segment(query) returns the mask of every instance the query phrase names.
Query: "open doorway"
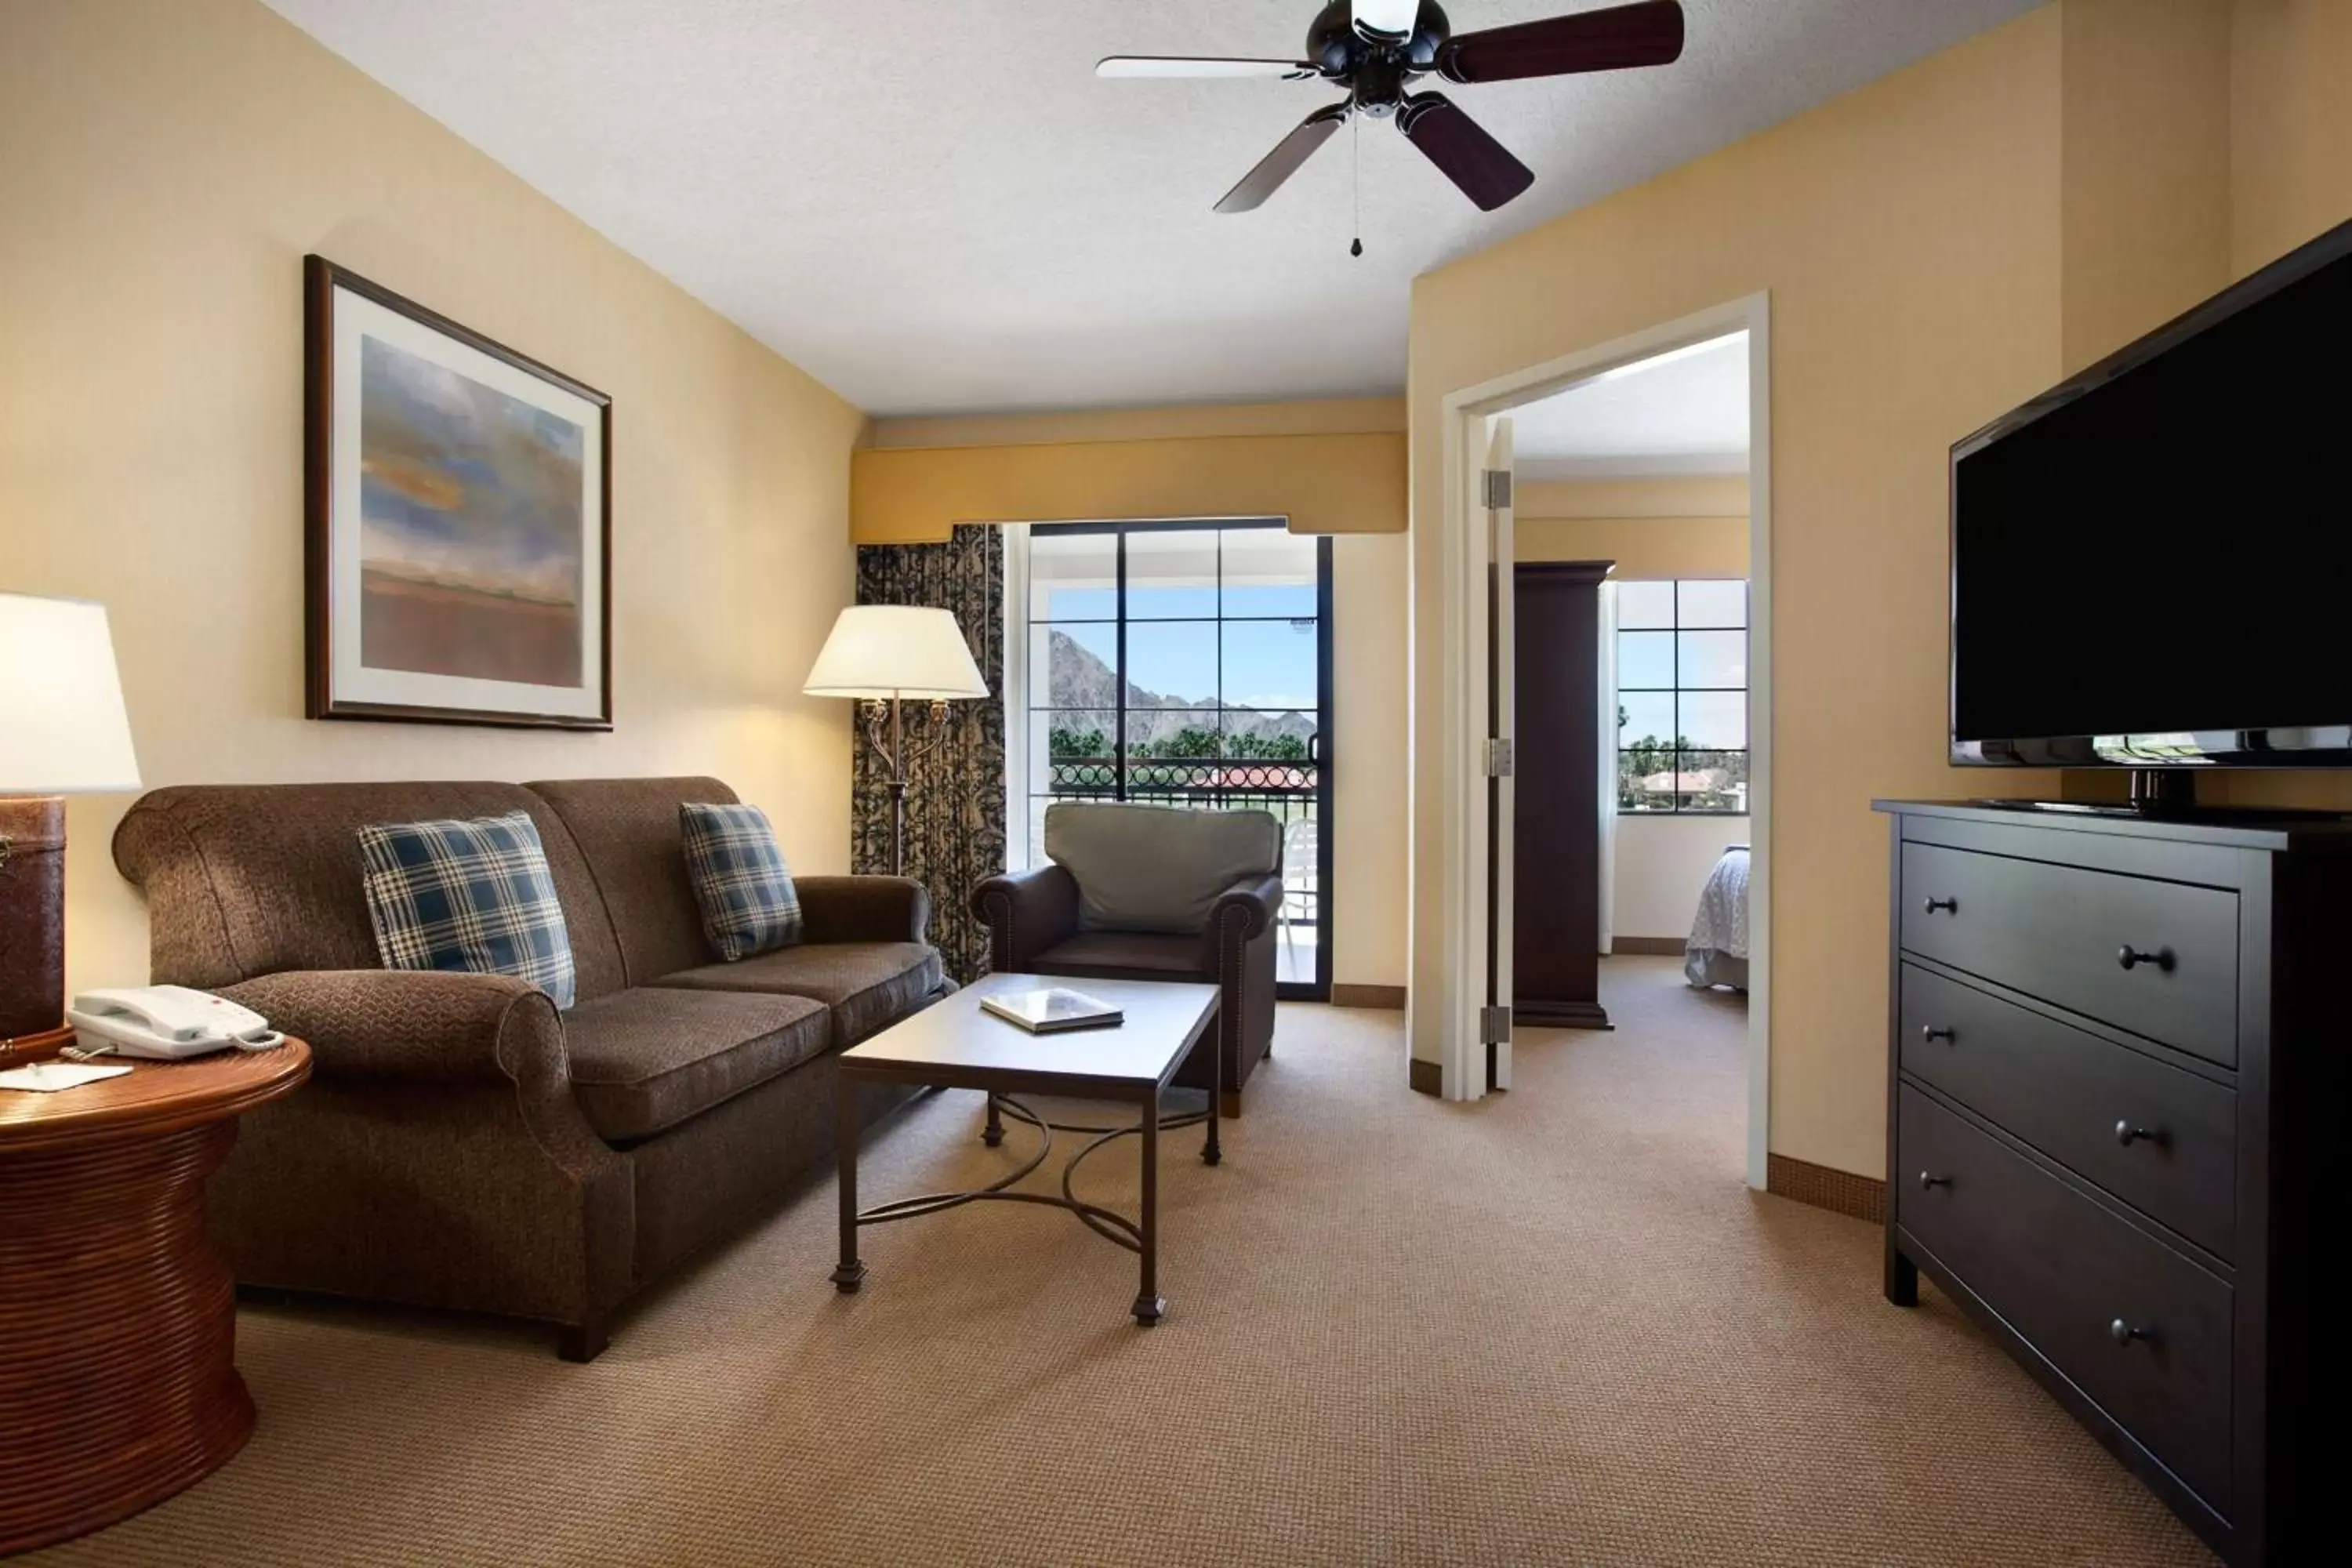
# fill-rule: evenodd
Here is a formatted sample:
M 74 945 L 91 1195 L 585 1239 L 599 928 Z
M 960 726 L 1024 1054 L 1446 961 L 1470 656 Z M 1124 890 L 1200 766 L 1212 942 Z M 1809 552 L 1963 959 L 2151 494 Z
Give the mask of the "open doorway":
M 1623 954 L 1627 937 L 1686 942 L 1696 907 L 1662 929 L 1647 930 L 1681 894 L 1659 891 L 1654 905 L 1629 911 L 1614 863 L 1619 827 L 1638 816 L 1643 835 L 1706 837 L 1708 879 L 1734 843 L 1748 845 L 1745 1048 L 1747 1180 L 1762 1187 L 1769 1143 L 1771 745 L 1769 299 L 1759 294 L 1444 395 L 1444 507 L 1436 557 L 1446 608 L 1432 623 L 1435 661 L 1431 733 L 1449 755 L 1473 760 L 1435 778 L 1433 797 L 1444 832 L 1432 898 L 1416 904 L 1415 945 L 1443 962 L 1416 963 L 1416 1026 L 1426 1028 L 1445 1096 L 1467 1100 L 1508 1083 L 1508 1055 L 1481 1051 L 1490 1026 L 1479 976 L 1507 975 L 1515 909 L 1508 854 L 1480 855 L 1478 845 L 1509 846 L 1521 813 L 1511 794 L 1476 788 L 1476 761 L 1499 718 L 1507 743 L 1519 717 L 1508 689 L 1516 619 L 1491 584 L 1517 563 L 1520 517 L 1536 523 L 1529 551 L 1556 525 L 1617 524 L 1613 539 L 1588 527 L 1574 552 L 1600 560 L 1705 530 L 1675 527 L 1668 519 L 1717 513 L 1716 533 L 1745 543 L 1744 626 L 1720 624 L 1737 572 L 1654 563 L 1633 610 L 1661 624 L 1613 628 L 1608 637 L 1607 737 L 1595 710 L 1593 768 L 1610 767 L 1604 788 L 1593 791 L 1593 832 L 1610 844 L 1608 947 Z M 1626 434 L 1610 435 L 1600 405 L 1682 401 L 1649 396 L 1681 366 L 1699 368 L 1715 353 L 1726 384 L 1744 391 L 1748 429 L 1743 479 L 1727 450 L 1693 431 L 1672 438 L 1687 450 L 1641 450 Z M 1581 389 L 1593 401 L 1587 450 L 1550 451 L 1540 435 L 1532 447 L 1518 426 L 1543 404 Z M 1655 635 L 1626 657 L 1668 654 L 1665 676 L 1623 717 L 1650 720 L 1652 732 L 1625 735 L 1617 712 L 1619 639 L 1628 630 Z M 1710 482 L 1745 506 L 1674 504 L 1644 517 L 1624 484 L 1637 478 Z M 1491 473 L 1496 450 L 1588 466 L 1580 477 L 1545 479 L 1514 460 L 1507 477 Z M 1538 516 L 1552 508 L 1544 485 L 1587 484 L 1591 515 Z M 1738 687 L 1721 678 L 1726 632 L 1746 644 Z M 1683 728 L 1685 706 L 1696 717 L 1740 715 L 1738 727 Z M 1736 1006 L 1739 992 L 1686 990 Z M 1642 890 L 1678 887 L 1681 879 L 1643 879 Z M 1684 681 L 1678 661 L 1687 650 L 1696 681 Z M 1612 614 L 1625 611 L 1623 584 L 1612 593 Z
M 1591 563 L 1594 647 L 1572 650 L 1596 677 L 1592 692 L 1552 690 L 1547 704 L 1523 677 L 1517 721 L 1520 746 L 1530 757 L 1566 756 L 1597 771 L 1601 784 L 1591 873 L 1573 892 L 1596 900 L 1591 918 L 1597 954 L 1683 959 L 1685 983 L 1745 999 L 1749 980 L 1750 762 L 1749 704 L 1748 333 L 1742 330 L 1628 363 L 1512 411 L 1517 456 L 1514 562 L 1523 585 L 1575 563 Z M 1546 923 L 1528 918 L 1561 881 L 1527 860 L 1535 840 L 1520 835 L 1520 943 Z M 1519 629 L 1521 660 L 1563 658 L 1527 625 Z

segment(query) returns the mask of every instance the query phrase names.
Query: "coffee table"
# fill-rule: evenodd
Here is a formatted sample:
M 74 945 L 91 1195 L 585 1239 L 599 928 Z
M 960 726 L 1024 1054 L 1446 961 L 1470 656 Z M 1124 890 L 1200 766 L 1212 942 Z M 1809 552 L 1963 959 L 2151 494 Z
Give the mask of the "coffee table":
M 1139 1288 L 1131 1311 L 1139 1325 L 1155 1324 L 1167 1310 L 1157 1281 L 1159 1142 L 1162 1131 L 1205 1121 L 1204 1163 L 1220 1162 L 1218 1083 L 1213 1077 L 1206 1110 L 1161 1119 L 1161 1100 L 1170 1081 L 1197 1047 L 1215 1064 L 1219 989 L 1212 984 L 1059 979 L 1024 974 L 988 975 L 838 1057 L 840 1262 L 831 1278 L 844 1293 L 858 1290 L 867 1272 L 856 1251 L 858 1228 L 988 1200 L 1042 1204 L 1069 1209 L 1089 1230 L 1139 1255 Z M 1005 1115 L 1039 1131 L 1041 1145 L 1025 1165 L 982 1190 L 908 1197 L 863 1211 L 857 1207 L 856 1170 L 859 1129 L 855 1086 L 860 1081 L 981 1089 L 989 1096 L 985 1142 L 999 1144 Z M 982 997 L 1064 984 L 1122 1009 L 1119 1026 L 1037 1035 L 982 1010 Z M 1108 1142 L 1131 1134 L 1140 1139 L 1141 1208 L 1137 1220 L 1077 1198 L 1072 1187 L 1078 1163 Z M 1136 1124 L 1105 1128 L 1049 1121 L 1013 1097 L 1024 1092 L 1121 1101 L 1140 1108 Z M 1095 1134 L 1064 1167 L 1060 1194 L 1010 1190 L 1047 1159 L 1055 1130 Z

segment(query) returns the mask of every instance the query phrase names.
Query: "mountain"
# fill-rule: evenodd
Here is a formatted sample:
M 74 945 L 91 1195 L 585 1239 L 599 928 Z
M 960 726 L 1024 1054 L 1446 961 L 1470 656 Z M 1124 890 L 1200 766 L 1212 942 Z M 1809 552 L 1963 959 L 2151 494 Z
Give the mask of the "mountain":
M 1129 746 L 1157 742 L 1188 727 L 1202 727 L 1202 715 L 1221 710 L 1224 732 L 1265 737 L 1291 736 L 1304 741 L 1317 732 L 1317 720 L 1312 712 L 1246 710 L 1205 700 L 1150 692 L 1129 681 L 1125 687 Z M 1048 638 L 1050 725 L 1081 730 L 1108 725 L 1110 711 L 1121 706 L 1118 677 L 1108 665 L 1065 632 L 1051 630 Z

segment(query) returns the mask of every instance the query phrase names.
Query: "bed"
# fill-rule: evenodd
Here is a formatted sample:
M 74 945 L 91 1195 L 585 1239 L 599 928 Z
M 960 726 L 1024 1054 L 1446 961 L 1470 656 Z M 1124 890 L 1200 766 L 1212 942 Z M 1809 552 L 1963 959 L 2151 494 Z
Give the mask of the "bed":
M 1748 987 L 1748 907 L 1749 848 L 1746 844 L 1728 847 L 1712 871 L 1703 889 L 1685 949 L 1685 973 L 1689 985 L 1703 989 L 1724 985 L 1744 993 Z

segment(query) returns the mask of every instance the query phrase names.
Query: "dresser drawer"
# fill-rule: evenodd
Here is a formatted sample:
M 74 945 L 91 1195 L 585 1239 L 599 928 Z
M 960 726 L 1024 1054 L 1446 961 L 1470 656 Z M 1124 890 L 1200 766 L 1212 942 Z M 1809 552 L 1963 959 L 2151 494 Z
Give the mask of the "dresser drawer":
M 2238 895 L 2233 891 L 1907 842 L 1901 849 L 1900 941 L 1903 948 L 2229 1067 L 2237 1065 Z
M 1907 963 L 1901 972 L 1900 1060 L 1903 1068 L 2224 1259 L 2235 1257 L 2237 1094 L 2234 1090 Z
M 2231 1514 L 2232 1291 L 2223 1281 L 2116 1216 L 1906 1084 L 1898 1089 L 1898 1168 L 1893 1189 L 1899 1223 L 2019 1333 L 2220 1512 Z

